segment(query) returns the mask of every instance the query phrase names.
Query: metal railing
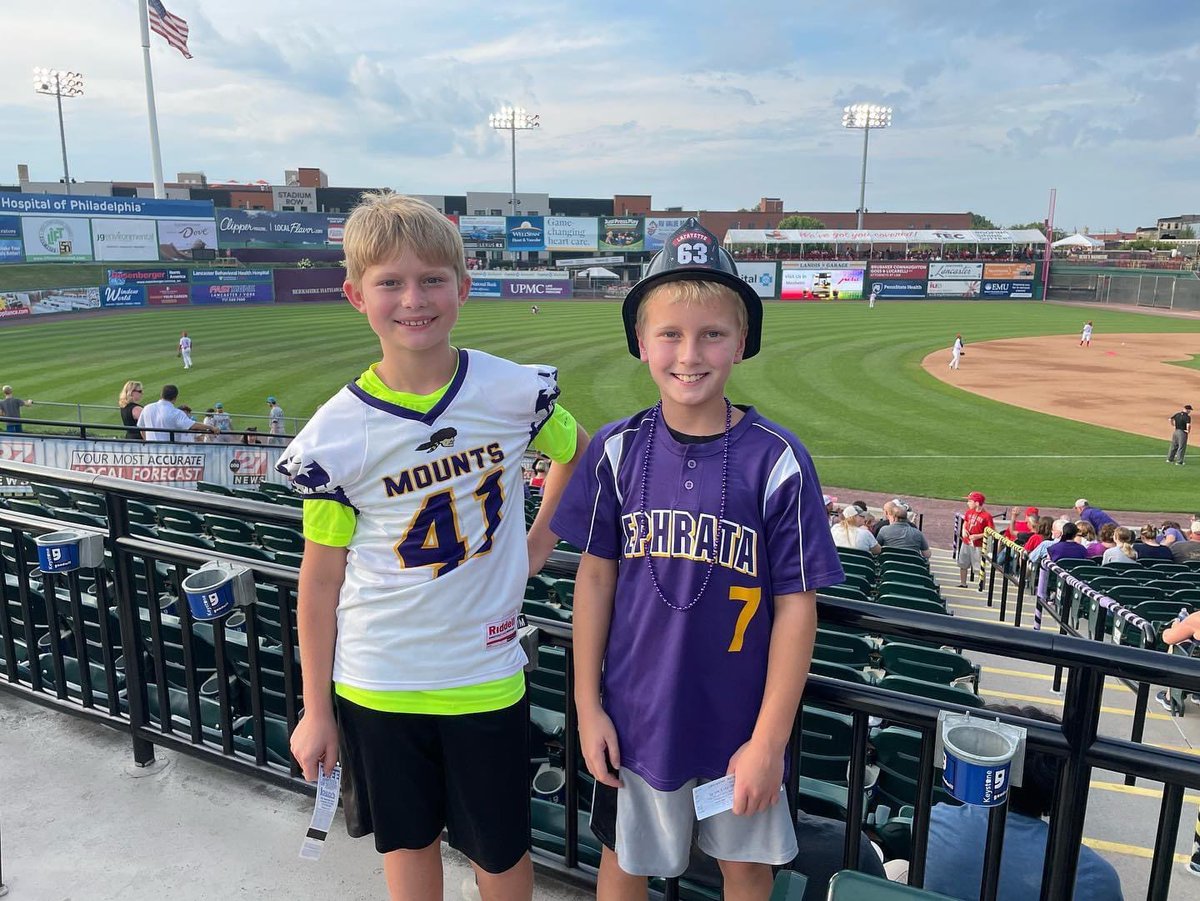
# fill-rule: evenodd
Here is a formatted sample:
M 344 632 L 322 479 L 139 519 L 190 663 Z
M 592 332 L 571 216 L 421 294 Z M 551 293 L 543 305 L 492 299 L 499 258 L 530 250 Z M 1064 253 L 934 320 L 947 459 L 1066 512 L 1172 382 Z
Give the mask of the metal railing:
M 0 473 L 33 483 L 89 491 L 104 498 L 108 515 L 103 539 L 110 558 L 104 567 L 57 576 L 35 571 L 29 550 L 29 537 L 65 526 L 61 521 L 0 507 L 0 540 L 9 570 L 0 587 L 3 665 L 0 669 L 0 689 L 128 733 L 139 765 L 151 761 L 157 745 L 289 788 L 311 792 L 287 752 L 287 739 L 300 714 L 300 672 L 293 624 L 297 570 L 245 555 L 226 555 L 134 534 L 129 515 L 134 503 L 154 504 L 296 528 L 300 511 L 285 507 L 13 463 L 0 463 Z M 1043 869 L 1042 898 L 1059 901 L 1073 896 L 1092 771 L 1098 768 L 1164 783 L 1147 898 L 1167 900 L 1185 787 L 1200 790 L 1200 760 L 1181 753 L 1097 734 L 1106 676 L 1200 692 L 1200 671 L 1185 658 L 1043 631 L 1032 632 L 872 603 L 818 598 L 820 623 L 895 639 L 935 643 L 1062 668 L 1067 675 L 1063 724 L 998 716 L 1028 729 L 1028 746 L 1057 760 L 1060 769 Z M 862 684 L 810 676 L 802 704 L 846 713 L 851 721 L 846 803 L 845 866 L 857 864 L 872 716 L 915 730 L 920 735 L 909 883 L 923 885 L 937 765 L 934 754 L 939 709 L 967 709 Z M 563 753 L 566 775 L 561 854 L 534 847 L 538 866 L 589 885 L 595 871 L 581 863 L 581 852 L 591 853 L 579 834 L 580 789 L 576 776 L 580 764 L 573 696 L 571 627 L 567 624 L 538 619 L 543 644 L 564 649 L 565 664 Z M 193 621 L 178 588 L 189 569 L 213 559 L 233 560 L 252 569 L 259 590 L 256 602 L 245 610 L 244 638 L 221 622 Z M 996 898 L 1003 833 L 1003 811 L 991 815 L 980 899 Z M 799 717 L 789 749 L 788 798 L 794 810 L 800 796 L 801 730 Z M 556 551 L 546 569 L 560 576 L 574 575 L 577 556 Z M 666 898 L 679 897 L 681 881 L 661 883 Z
M 36 420 L 23 416 L 18 420 L 24 424 L 40 423 L 52 425 L 56 427 L 71 426 L 81 426 L 98 427 L 94 421 L 110 418 L 115 421 L 119 419 L 119 409 L 114 405 L 73 403 L 37 400 L 32 408 L 25 409 L 40 411 L 44 409 L 48 411 Z M 229 412 L 231 418 L 262 424 L 261 432 L 269 431 L 269 414 L 261 414 Z M 284 416 L 285 430 L 290 434 L 294 434 L 300 430 L 307 421 L 305 417 Z M 206 414 L 193 409 L 193 414 L 199 414 L 201 418 Z
M 51 438 L 74 437 L 86 440 L 145 440 L 141 439 L 127 439 L 126 434 L 131 428 L 122 424 L 71 422 L 56 420 L 0 416 L 0 426 L 12 423 L 19 424 L 22 428 L 21 434 Z M 247 443 L 244 439 L 259 439 L 249 443 L 266 444 L 273 442 L 285 443 L 295 436 L 290 434 L 274 435 L 254 428 L 240 431 L 222 431 L 218 435 L 159 427 L 139 429 L 144 432 L 168 433 L 170 442 L 177 443 L 191 443 L 180 440 L 183 435 L 193 435 L 197 440 L 212 437 L 237 439 L 222 443 Z M 52 428 L 52 432 L 34 430 L 24 431 L 28 425 L 42 430 Z

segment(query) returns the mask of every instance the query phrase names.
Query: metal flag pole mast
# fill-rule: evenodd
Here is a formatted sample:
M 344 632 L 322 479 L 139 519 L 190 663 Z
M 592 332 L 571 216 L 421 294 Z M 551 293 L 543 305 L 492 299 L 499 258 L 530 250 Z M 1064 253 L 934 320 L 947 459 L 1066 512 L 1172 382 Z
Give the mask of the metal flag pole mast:
M 1047 299 L 1050 283 L 1050 271 L 1052 259 L 1052 252 L 1053 234 L 1056 199 L 1056 188 L 1050 188 L 1048 215 L 1046 222 L 1046 242 L 1044 247 L 1043 286 L 1043 302 Z
M 147 0 L 139 0 L 139 9 L 141 40 L 144 68 L 148 115 L 152 170 L 155 198 L 162 199 L 166 198 L 163 176 L 152 69 L 150 53 L 150 33 Z

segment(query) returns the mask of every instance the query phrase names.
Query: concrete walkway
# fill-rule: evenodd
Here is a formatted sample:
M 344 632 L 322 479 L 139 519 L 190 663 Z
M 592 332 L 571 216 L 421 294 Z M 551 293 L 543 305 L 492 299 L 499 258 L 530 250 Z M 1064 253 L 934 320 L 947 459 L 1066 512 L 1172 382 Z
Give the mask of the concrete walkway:
M 193 758 L 157 749 L 158 764 L 148 773 L 133 769 L 130 741 L 120 733 L 0 692 L 0 821 L 6 901 L 214 901 L 230 899 L 364 901 L 387 898 L 378 854 L 369 839 L 349 839 L 339 813 L 320 862 L 300 861 L 297 855 L 313 809 L 310 797 L 267 785 Z M 444 849 L 446 899 L 476 898 L 468 862 L 455 852 Z M 538 873 L 536 898 L 540 901 L 567 901 L 591 896 Z M 472 892 L 464 894 L 464 880 Z

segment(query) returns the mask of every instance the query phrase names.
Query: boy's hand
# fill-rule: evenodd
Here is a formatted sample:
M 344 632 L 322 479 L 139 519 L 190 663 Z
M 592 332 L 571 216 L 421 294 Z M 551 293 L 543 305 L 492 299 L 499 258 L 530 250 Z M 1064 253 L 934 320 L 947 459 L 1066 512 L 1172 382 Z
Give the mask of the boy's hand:
M 586 713 L 581 710 L 579 714 L 579 725 L 581 749 L 589 772 L 600 783 L 616 788 L 624 787 L 614 771 L 620 768 L 620 757 L 616 730 L 610 718 L 602 708 L 597 707 L 594 711 Z
M 332 772 L 337 763 L 339 746 L 337 726 L 331 710 L 320 713 L 306 711 L 291 736 L 290 749 L 293 756 L 301 766 L 304 778 L 309 782 L 316 782 L 318 778 L 318 762 L 322 762 L 326 773 Z
M 740 816 L 756 814 L 766 810 L 778 803 L 783 774 L 783 759 L 782 752 L 777 753 L 752 739 L 741 746 L 730 760 L 726 773 L 735 775 L 733 813 Z

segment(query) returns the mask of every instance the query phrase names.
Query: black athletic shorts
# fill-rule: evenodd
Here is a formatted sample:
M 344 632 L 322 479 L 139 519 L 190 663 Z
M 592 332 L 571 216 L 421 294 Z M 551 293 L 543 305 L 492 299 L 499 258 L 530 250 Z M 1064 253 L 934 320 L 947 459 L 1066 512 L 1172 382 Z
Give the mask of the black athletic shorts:
M 513 867 L 529 849 L 530 805 L 527 698 L 499 711 L 460 715 L 439 715 L 392 713 L 370 710 L 337 696 L 343 805 L 349 835 L 359 837 L 374 833 L 376 848 L 381 854 L 400 849 L 417 850 L 431 845 L 446 828 L 450 844 L 488 873 L 501 873 Z

